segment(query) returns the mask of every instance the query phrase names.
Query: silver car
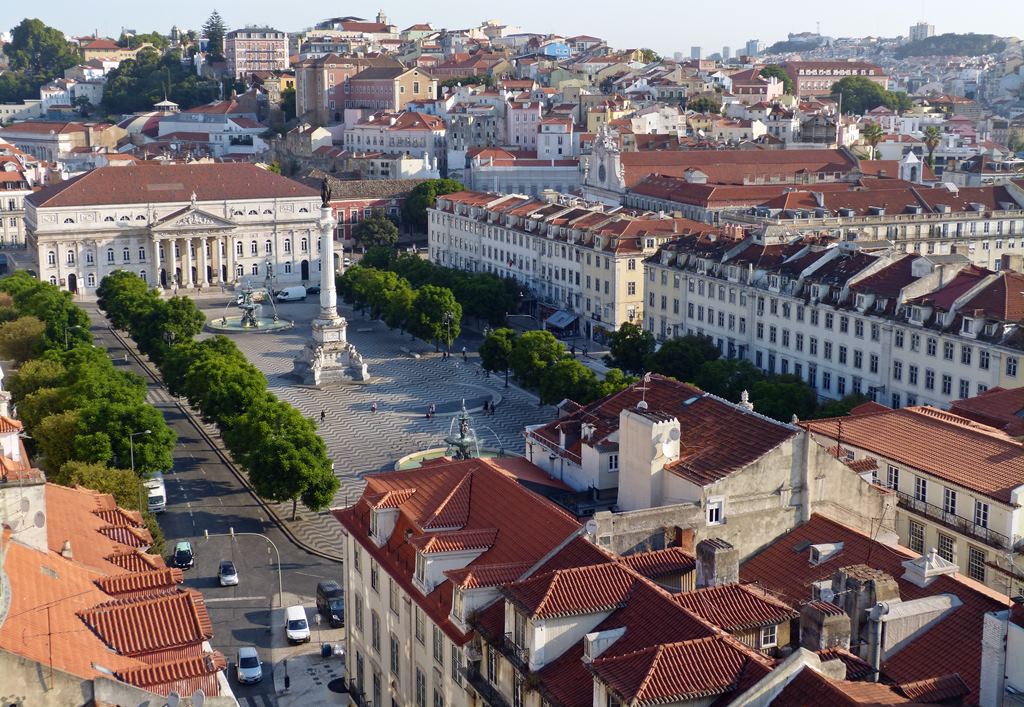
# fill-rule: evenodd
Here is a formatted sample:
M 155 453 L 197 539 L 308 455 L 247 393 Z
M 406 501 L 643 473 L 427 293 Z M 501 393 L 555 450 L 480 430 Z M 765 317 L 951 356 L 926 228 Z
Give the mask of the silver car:
M 219 566 L 218 577 L 220 586 L 233 586 L 238 585 L 239 579 L 236 568 L 231 560 L 222 560 Z
M 257 650 L 253 647 L 248 646 L 239 648 L 236 659 L 237 681 L 243 684 L 257 683 L 261 681 L 263 677 L 262 670 L 262 663 L 259 658 Z

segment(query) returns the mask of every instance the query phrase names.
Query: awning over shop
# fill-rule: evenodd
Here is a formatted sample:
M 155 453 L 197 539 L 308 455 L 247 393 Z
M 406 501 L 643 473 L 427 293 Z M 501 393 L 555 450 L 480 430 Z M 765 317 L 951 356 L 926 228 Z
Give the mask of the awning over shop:
M 558 329 L 564 329 L 570 326 L 578 317 L 576 314 L 565 310 L 558 310 L 546 319 L 546 326 Z

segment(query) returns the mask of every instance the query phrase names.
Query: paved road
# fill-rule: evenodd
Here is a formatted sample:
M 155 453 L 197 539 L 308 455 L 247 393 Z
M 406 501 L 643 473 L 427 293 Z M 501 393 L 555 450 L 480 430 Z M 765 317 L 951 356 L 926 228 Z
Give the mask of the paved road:
M 168 500 L 167 511 L 158 517 L 170 550 L 177 539 L 191 540 L 197 556 L 197 566 L 186 572 L 186 583 L 203 591 L 214 627 L 213 648 L 223 651 L 233 666 L 235 652 L 240 645 L 255 645 L 261 651 L 267 675 L 261 685 L 240 687 L 240 703 L 254 707 L 274 704 L 271 663 L 289 654 L 281 645 L 284 631 L 276 617 L 274 631 L 268 634 L 270 599 L 277 600 L 277 560 L 270 545 L 259 537 L 217 538 L 204 539 L 203 532 L 226 535 L 231 527 L 238 533 L 261 533 L 270 538 L 280 551 L 285 603 L 304 603 L 312 622 L 316 583 L 322 579 L 343 579 L 341 565 L 300 550 L 268 519 L 268 515 L 206 442 L 165 389 L 152 381 L 134 359 L 124 362 L 125 348 L 108 329 L 106 320 L 92 303 L 81 304 L 93 320 L 92 332 L 96 345 L 104 347 L 119 368 L 131 370 L 148 381 L 147 399 L 163 413 L 168 424 L 178 435 L 173 470 L 165 475 Z M 242 579 L 238 587 L 219 588 L 216 577 L 217 563 L 223 557 L 237 560 Z

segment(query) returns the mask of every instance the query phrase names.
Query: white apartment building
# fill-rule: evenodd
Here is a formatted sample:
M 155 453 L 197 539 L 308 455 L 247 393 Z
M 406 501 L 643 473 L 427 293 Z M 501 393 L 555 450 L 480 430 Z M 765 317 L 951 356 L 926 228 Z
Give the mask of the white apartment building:
M 707 227 L 687 220 L 600 206 L 548 192 L 542 200 L 520 195 L 501 195 L 478 192 L 464 192 L 439 197 L 429 216 L 428 233 L 429 258 L 434 263 L 448 267 L 514 278 L 523 285 L 524 303 L 536 302 L 534 314 L 545 321 L 560 311 L 557 328 L 567 332 L 579 332 L 585 337 L 601 340 L 625 323 L 642 320 L 644 296 L 642 259 L 655 253 L 658 247 L 676 235 Z
M 851 242 L 821 246 L 813 239 L 766 243 L 754 238 L 688 237 L 667 245 L 645 262 L 646 290 L 645 327 L 660 338 L 694 334 L 711 336 L 724 356 L 745 358 L 769 373 L 798 375 L 826 399 L 859 392 L 893 407 L 928 405 L 942 407 L 995 386 L 1016 387 L 1022 384 L 1019 306 L 1024 305 L 1024 275 L 1009 270 L 996 272 L 974 266 L 961 256 L 935 256 L 895 253 L 882 244 L 874 252 Z
M 405 154 L 415 158 L 424 158 L 436 169 L 445 164 L 447 157 L 446 124 L 443 118 L 418 112 L 407 111 L 399 113 L 378 112 L 344 130 L 344 149 L 355 152 L 379 152 Z
M 842 418 L 812 421 L 803 424 L 821 444 L 830 445 L 869 479 L 897 493 L 896 529 L 901 544 L 922 555 L 934 548 L 940 557 L 957 565 L 959 572 L 1011 597 L 1024 591 L 1024 580 L 1017 570 L 1016 578 L 1011 577 L 1008 555 L 1012 555 L 1020 568 L 1020 541 L 1024 535 L 1024 445 L 998 430 L 950 413 L 923 406 L 898 410 L 872 410 Z
M 27 197 L 25 218 L 28 248 L 37 256 L 39 277 L 72 292 L 92 295 L 104 276 L 116 270 L 133 271 L 153 287 L 199 287 L 249 278 L 275 286 L 301 283 L 319 277 L 319 191 L 247 163 L 196 163 L 102 167 Z
M 399 705 L 465 707 L 478 703 L 467 682 L 467 661 L 480 660 L 470 644 L 472 618 L 499 598 L 500 586 L 526 575 L 531 568 L 578 536 L 582 529 L 576 519 L 522 487 L 514 476 L 523 461 L 472 459 L 402 471 L 370 475 L 362 498 L 352 507 L 334 513 L 346 531 L 345 563 L 347 677 L 357 704 L 378 707 L 395 707 Z
M 0 140 L 0 246 L 24 245 L 25 241 L 24 217 L 25 211 L 25 198 L 32 194 L 34 188 L 42 186 L 47 172 L 43 162 Z

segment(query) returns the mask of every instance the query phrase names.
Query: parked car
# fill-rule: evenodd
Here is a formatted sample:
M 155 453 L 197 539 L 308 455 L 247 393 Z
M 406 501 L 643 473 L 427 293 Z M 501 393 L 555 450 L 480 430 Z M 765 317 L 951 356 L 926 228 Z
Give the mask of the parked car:
M 332 627 L 340 627 L 344 625 L 344 593 L 338 582 L 331 580 L 318 582 L 316 593 L 317 611 L 324 616 Z
M 238 649 L 236 659 L 236 663 L 237 679 L 239 683 L 243 684 L 260 683 L 263 677 L 262 668 L 262 663 L 259 658 L 256 648 L 249 646 L 245 646 Z
M 311 285 L 305 288 L 308 295 L 319 295 L 321 291 L 320 285 Z
M 285 616 L 286 638 L 290 644 L 308 642 L 312 639 L 304 607 L 300 605 L 295 605 L 287 608 L 285 612 Z
M 193 549 L 190 542 L 186 541 L 179 541 L 175 546 L 172 561 L 172 565 L 177 568 L 184 569 L 188 569 L 194 566 L 195 561 L 194 556 Z
M 239 579 L 236 568 L 232 561 L 228 560 L 222 560 L 219 565 L 218 578 L 221 586 L 233 586 L 238 585 Z
M 302 286 L 291 286 L 283 289 L 276 294 L 276 298 L 279 302 L 296 301 L 300 301 L 305 299 L 307 295 L 307 289 Z

